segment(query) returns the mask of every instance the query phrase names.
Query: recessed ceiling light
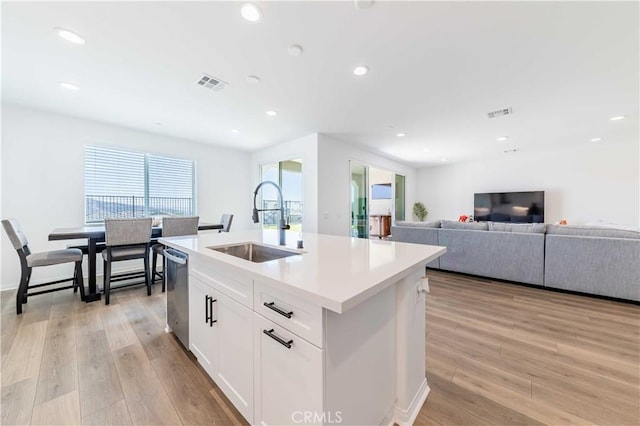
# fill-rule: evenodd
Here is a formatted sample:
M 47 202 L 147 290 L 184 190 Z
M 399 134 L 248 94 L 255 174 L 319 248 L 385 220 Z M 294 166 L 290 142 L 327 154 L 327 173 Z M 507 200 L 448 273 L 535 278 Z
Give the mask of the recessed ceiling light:
M 602 141 L 602 138 L 598 137 L 597 138 L 593 138 L 589 140 L 592 142 L 598 142 Z
M 627 117 L 623 115 L 619 116 L 615 116 L 610 118 L 610 121 L 616 121 L 621 120 Z
M 67 29 L 61 28 L 55 28 L 55 30 L 59 36 L 65 40 L 78 45 L 84 45 L 86 41 L 83 37 Z
M 398 132 L 396 136 L 399 137 L 405 137 L 406 135 L 406 133 L 402 132 L 399 133 Z
M 262 14 L 260 9 L 255 4 L 251 3 L 244 3 L 241 8 L 241 14 L 247 21 L 254 22 L 260 22 L 262 18 Z
M 428 152 L 431 150 L 428 148 L 423 148 L 423 152 Z
M 445 162 L 448 160 L 446 158 L 442 157 L 440 159 L 441 162 Z
M 235 134 L 239 134 L 240 133 L 239 130 L 235 129 L 231 129 L 231 132 Z
M 269 110 L 265 112 L 265 114 L 272 117 L 277 116 L 278 112 L 274 110 Z
M 79 87 L 71 83 L 61 81 L 57 84 L 61 87 L 65 89 L 75 91 L 79 90 Z
M 288 53 L 292 56 L 300 56 L 303 52 L 303 47 L 299 45 L 295 44 L 292 45 L 288 47 Z
M 367 9 L 373 7 L 374 3 L 374 0 L 354 0 L 355 7 L 358 9 Z
M 360 66 L 358 66 L 353 69 L 353 74 L 357 76 L 363 76 L 367 74 L 369 70 L 368 66 L 362 65 Z
M 251 83 L 252 84 L 256 84 L 260 82 L 260 78 L 258 76 L 252 75 L 250 75 L 246 77 L 247 82 Z
M 504 141 L 508 140 L 508 136 L 502 136 L 495 139 L 498 141 Z

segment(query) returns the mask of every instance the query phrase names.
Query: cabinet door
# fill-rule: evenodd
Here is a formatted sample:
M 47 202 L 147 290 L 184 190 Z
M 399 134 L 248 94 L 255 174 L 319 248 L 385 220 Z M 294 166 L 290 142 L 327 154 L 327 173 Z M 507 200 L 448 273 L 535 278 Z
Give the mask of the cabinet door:
M 218 354 L 218 366 L 217 375 L 214 380 L 229 399 L 249 423 L 253 423 L 253 311 L 222 293 L 217 294 L 218 301 L 215 308 L 215 317 L 217 321 L 219 344 L 217 348 Z
M 315 346 L 271 321 L 254 313 L 255 383 L 255 414 L 254 423 L 266 425 L 299 424 L 312 424 L 329 423 L 329 417 L 336 414 L 323 412 L 323 351 Z
M 214 379 L 217 369 L 217 361 L 218 329 L 215 322 L 212 322 L 211 317 L 215 320 L 215 306 L 217 302 L 213 302 L 217 296 L 213 289 L 192 276 L 190 276 L 189 287 L 189 348 L 209 375 Z

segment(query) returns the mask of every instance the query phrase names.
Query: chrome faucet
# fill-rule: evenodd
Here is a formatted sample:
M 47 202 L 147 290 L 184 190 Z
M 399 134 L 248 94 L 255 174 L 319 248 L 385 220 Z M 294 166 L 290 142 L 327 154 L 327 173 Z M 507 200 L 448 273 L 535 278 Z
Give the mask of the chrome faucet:
M 259 217 L 258 212 L 265 211 L 280 211 L 280 220 L 278 229 L 279 235 L 279 245 L 286 246 L 285 237 L 285 230 L 291 229 L 290 228 L 289 224 L 285 222 L 285 213 L 283 197 L 281 189 L 275 182 L 271 181 L 262 181 L 256 188 L 254 192 L 253 205 L 252 219 L 254 223 L 259 223 Z M 275 187 L 278 193 L 278 198 L 280 207 L 275 209 L 256 209 L 256 200 L 258 192 L 262 186 L 267 184 L 271 185 Z

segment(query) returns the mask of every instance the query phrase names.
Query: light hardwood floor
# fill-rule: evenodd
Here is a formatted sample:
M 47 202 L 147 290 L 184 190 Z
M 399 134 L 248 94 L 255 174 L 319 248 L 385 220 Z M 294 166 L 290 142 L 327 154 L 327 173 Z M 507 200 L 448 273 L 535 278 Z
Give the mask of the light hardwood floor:
M 640 425 L 640 306 L 547 291 L 442 272 L 429 271 L 431 292 L 427 297 L 427 376 L 432 391 L 415 424 L 456 425 L 583 424 Z M 15 291 L 1 292 L 1 424 L 242 424 L 246 423 L 191 356 L 185 353 L 172 335 L 164 334 L 165 298 L 156 285 L 150 298 L 142 287 L 113 292 L 110 307 L 100 303 L 85 304 L 69 291 L 31 298 L 22 316 L 15 316 Z

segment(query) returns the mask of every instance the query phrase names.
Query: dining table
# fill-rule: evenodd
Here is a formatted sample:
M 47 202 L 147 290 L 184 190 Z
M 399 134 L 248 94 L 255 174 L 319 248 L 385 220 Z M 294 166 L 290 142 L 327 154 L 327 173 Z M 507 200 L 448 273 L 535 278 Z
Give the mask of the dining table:
M 105 229 L 104 224 L 98 224 L 67 228 L 57 228 L 50 232 L 48 236 L 49 241 L 66 240 L 87 239 L 88 241 L 86 252 L 88 256 L 88 291 L 85 292 L 85 300 L 87 303 L 99 300 L 101 299 L 101 293 L 97 290 L 96 275 L 96 259 L 98 243 L 105 241 Z M 199 231 L 210 230 L 219 230 L 223 229 L 223 224 L 201 223 L 197 226 Z M 152 229 L 152 239 L 156 239 L 162 236 L 162 226 L 154 226 Z

